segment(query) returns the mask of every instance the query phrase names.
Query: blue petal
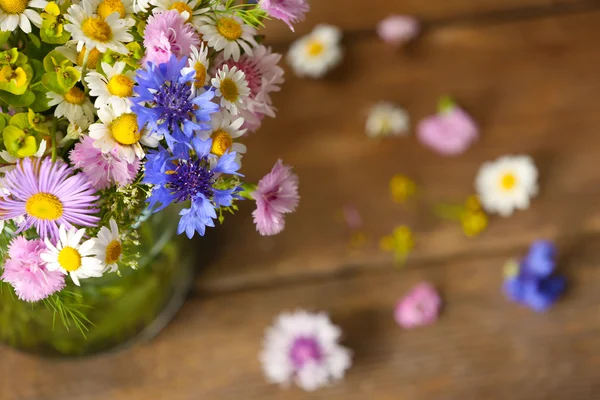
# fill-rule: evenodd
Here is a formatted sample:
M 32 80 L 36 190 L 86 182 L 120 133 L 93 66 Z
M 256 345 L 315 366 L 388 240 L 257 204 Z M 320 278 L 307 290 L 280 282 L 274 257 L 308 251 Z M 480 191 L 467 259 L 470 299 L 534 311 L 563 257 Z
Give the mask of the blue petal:
M 555 245 L 548 241 L 537 241 L 531 246 L 527 255 L 523 261 L 522 270 L 524 274 L 532 275 L 540 277 L 547 277 L 554 271 L 556 264 L 555 260 L 556 250 Z
M 202 158 L 209 155 L 212 145 L 212 141 L 211 139 L 205 140 L 203 140 L 198 137 L 194 137 L 192 140 L 192 146 L 195 151 L 196 151 L 198 158 Z
M 237 172 L 240 166 L 235 160 L 237 153 L 235 152 L 227 152 L 219 158 L 218 163 L 212 171 L 216 173 L 221 173 L 237 175 L 242 175 Z
M 200 236 L 204 236 L 206 226 L 214 227 L 214 223 L 213 219 L 216 218 L 216 212 L 213 205 L 203 196 L 199 196 L 192 201 L 191 208 L 182 210 L 180 213 L 181 218 L 178 227 L 178 234 L 185 232 L 187 236 L 191 239 L 196 231 Z

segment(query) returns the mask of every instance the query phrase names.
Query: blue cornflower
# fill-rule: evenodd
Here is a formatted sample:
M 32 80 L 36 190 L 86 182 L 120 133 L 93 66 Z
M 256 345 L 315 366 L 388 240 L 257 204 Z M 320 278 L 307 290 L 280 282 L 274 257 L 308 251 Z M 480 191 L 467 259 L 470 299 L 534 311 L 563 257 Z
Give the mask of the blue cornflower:
M 185 145 L 179 144 L 175 146 L 173 154 L 164 148 L 151 152 L 147 156 L 146 171 L 143 183 L 154 185 L 151 195 L 148 199 L 149 207 L 155 212 L 160 210 L 172 203 L 177 203 L 190 201 L 191 205 L 180 213 L 181 218 L 178 227 L 178 234 L 185 232 L 190 239 L 196 232 L 204 236 L 206 226 L 214 227 L 214 220 L 217 216 L 215 208 L 231 206 L 234 199 L 242 199 L 237 193 L 242 189 L 237 186 L 216 189 L 224 185 L 219 185 L 227 175 L 239 175 L 238 171 L 239 167 L 235 160 L 236 156 L 235 152 L 226 153 L 217 160 L 209 159 L 211 144 L 211 140 L 202 140 L 194 137 L 191 142 L 191 148 Z
M 179 60 L 173 54 L 168 62 L 158 65 L 151 63 L 147 63 L 147 69 L 139 69 L 136 78 L 137 86 L 133 87 L 137 97 L 132 98 L 133 104 L 132 111 L 137 114 L 139 125 L 145 125 L 153 132 L 165 136 L 169 148 L 173 148 L 177 142 L 189 142 L 194 135 L 194 131 L 210 129 L 210 114 L 218 111 L 220 106 L 210 101 L 214 96 L 214 91 L 210 90 L 196 96 L 190 89 L 195 82 L 195 71 L 184 73 L 187 61 L 185 57 Z
M 539 312 L 544 311 L 554 304 L 566 288 L 566 279 L 562 276 L 555 273 L 556 261 L 556 248 L 553 243 L 546 241 L 537 241 L 531 245 L 527 255 L 506 278 L 504 284 L 504 290 L 508 298 Z

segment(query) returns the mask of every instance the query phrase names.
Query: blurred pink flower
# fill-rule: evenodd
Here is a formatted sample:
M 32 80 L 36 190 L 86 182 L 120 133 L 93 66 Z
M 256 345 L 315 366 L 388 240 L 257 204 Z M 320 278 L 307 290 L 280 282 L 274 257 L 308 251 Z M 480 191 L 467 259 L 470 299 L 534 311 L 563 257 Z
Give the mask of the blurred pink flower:
M 190 55 L 192 45 L 198 47 L 200 43 L 199 38 L 194 28 L 191 24 L 185 23 L 185 17 L 176 10 L 170 10 L 168 11 L 156 11 L 148 18 L 148 22 L 144 31 L 144 46 L 146 49 L 146 53 L 142 63 L 151 62 L 155 64 L 167 63 L 172 53 L 179 58 Z
M 419 23 L 413 16 L 393 15 L 386 18 L 379 23 L 377 27 L 377 32 L 381 39 L 387 43 L 394 46 L 399 46 L 404 44 L 416 37 L 419 32 Z
M 77 143 L 71 152 L 69 158 L 74 167 L 82 170 L 96 190 L 106 189 L 114 185 L 123 186 L 130 184 L 133 182 L 140 168 L 140 163 L 139 159 L 135 158 L 133 163 L 129 163 L 125 160 L 120 159 L 117 155 L 117 149 L 105 154 L 99 149 L 94 146 L 94 139 L 88 136 L 84 136 L 81 142 Z
M 298 187 L 298 176 L 292 173 L 291 167 L 283 165 L 281 160 L 278 160 L 272 170 L 259 181 L 257 188 L 252 194 L 257 204 L 257 209 L 253 212 L 254 222 L 259 233 L 266 236 L 278 234 L 283 231 L 285 223 L 284 214 L 294 212 L 299 202 Z
M 309 12 L 310 7 L 306 0 L 260 0 L 258 3 L 261 8 L 267 12 L 270 17 L 281 20 L 287 24 L 292 31 L 294 31 L 294 27 L 292 25 L 305 19 L 305 13 Z
M 439 311 L 441 306 L 441 298 L 433 286 L 427 282 L 423 282 L 414 287 L 408 294 L 397 303 L 395 310 L 395 320 L 400 326 L 406 329 L 432 324 L 437 320 Z
M 447 99 L 443 99 L 437 114 L 426 118 L 421 121 L 417 128 L 417 136 L 423 144 L 444 155 L 457 155 L 465 152 L 479 136 L 479 131 L 477 126 L 473 119 L 462 109 Z
M 59 271 L 50 271 L 46 269 L 46 263 L 41 259 L 40 254 L 47 249 L 43 241 L 39 239 L 27 240 L 23 236 L 19 236 L 13 239 L 9 247 L 8 258 L 4 265 L 4 271 L 2 275 L 2 280 L 12 285 L 19 299 L 30 302 L 35 302 L 43 299 L 58 291 L 62 290 L 65 286 L 65 282 L 64 275 Z

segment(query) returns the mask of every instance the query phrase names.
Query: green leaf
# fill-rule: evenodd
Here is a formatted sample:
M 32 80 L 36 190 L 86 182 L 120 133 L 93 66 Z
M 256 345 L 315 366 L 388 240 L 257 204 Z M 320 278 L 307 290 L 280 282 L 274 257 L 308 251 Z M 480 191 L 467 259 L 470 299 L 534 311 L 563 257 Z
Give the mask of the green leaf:
M 64 30 L 64 26 L 56 21 L 56 17 L 52 19 L 44 19 L 44 20 L 40 29 L 40 34 L 41 40 L 47 43 L 54 44 L 63 44 L 67 42 L 71 36 L 70 33 Z
M 58 71 L 56 76 L 57 78 L 57 83 L 63 88 L 64 92 L 68 91 L 80 80 L 81 74 L 77 69 L 71 66 L 67 66 L 62 68 Z
M 28 37 L 30 41 L 36 48 L 40 48 L 41 44 L 40 39 L 35 35 L 29 32 Z
M 10 118 L 9 123 L 10 126 L 13 126 L 23 130 L 27 129 L 31 127 L 31 125 L 28 118 L 28 113 L 18 113 L 16 114 Z
M 47 90 L 42 86 L 37 86 L 31 91 L 34 93 L 35 97 L 34 101 L 28 107 L 33 111 L 37 113 L 45 111 L 51 108 L 48 104 Z
M 30 62 L 33 72 L 33 77 L 31 81 L 36 82 L 42 79 L 43 74 L 45 73 L 42 61 L 35 59 L 30 60 Z
M 55 72 L 48 72 L 43 75 L 42 79 L 42 83 L 45 88 L 50 91 L 60 94 L 62 94 L 66 93 L 66 89 L 65 91 L 58 82 L 57 73 Z
M 14 64 L 17 60 L 19 56 L 19 54 L 17 48 L 12 48 L 9 50 L 5 50 L 7 51 L 0 52 L 0 64 Z
M 24 64 L 26 65 L 19 66 L 13 69 L 12 66 L 6 65 L 0 70 L 0 89 L 17 95 L 23 94 L 26 90 L 33 76 L 33 70 L 30 65 Z
M 0 31 L 0 45 L 4 45 L 8 40 L 10 36 L 12 33 L 12 31 Z
M 32 104 L 35 99 L 35 94 L 31 91 L 27 91 L 21 95 L 17 95 L 4 91 L 0 91 L 0 99 L 13 107 L 27 107 Z
M 48 55 L 44 57 L 43 62 L 44 70 L 47 72 L 56 72 L 56 68 L 62 65 L 72 65 L 66 56 L 56 50 L 52 50 Z

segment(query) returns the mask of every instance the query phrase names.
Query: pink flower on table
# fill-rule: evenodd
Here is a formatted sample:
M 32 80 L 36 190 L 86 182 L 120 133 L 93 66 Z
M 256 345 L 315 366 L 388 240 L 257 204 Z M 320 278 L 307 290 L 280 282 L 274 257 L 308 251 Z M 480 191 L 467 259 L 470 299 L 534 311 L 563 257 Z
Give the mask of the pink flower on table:
M 408 294 L 397 303 L 395 310 L 395 320 L 400 326 L 406 329 L 432 324 L 437 320 L 439 311 L 441 306 L 441 299 L 438 293 L 431 284 L 424 282 L 414 287 Z
M 136 157 L 133 163 L 130 163 L 125 160 L 117 157 L 117 148 L 108 153 L 104 153 L 99 149 L 94 146 L 94 139 L 88 136 L 84 136 L 82 141 L 76 144 L 70 155 L 70 160 L 74 167 L 82 170 L 96 190 L 106 189 L 114 185 L 123 186 L 130 184 L 133 182 L 140 168 L 140 162 Z
M 265 236 L 274 235 L 283 231 L 285 223 L 284 214 L 294 212 L 299 202 L 298 187 L 298 176 L 291 171 L 291 167 L 283 165 L 282 161 L 278 160 L 272 170 L 259 181 L 257 188 L 252 194 L 257 204 L 257 209 L 253 212 L 254 222 L 259 233 Z
M 413 16 L 393 15 L 386 18 L 379 23 L 377 27 L 377 32 L 381 39 L 387 43 L 394 46 L 399 46 L 408 42 L 417 36 L 419 32 L 419 23 Z
M 8 252 L 8 258 L 4 265 L 4 271 L 2 275 L 2 280 L 12 285 L 19 299 L 30 302 L 35 302 L 44 299 L 54 293 L 61 290 L 65 287 L 65 282 L 64 275 L 58 271 L 51 271 L 47 270 L 45 262 L 41 259 L 40 254 L 46 250 L 46 246 L 41 239 L 27 240 L 22 236 L 18 236 L 12 240 Z
M 422 120 L 417 127 L 417 137 L 423 144 L 444 155 L 457 155 L 466 151 L 479 136 L 479 131 L 475 122 L 468 114 L 449 99 L 442 99 L 438 113 Z
M 258 4 L 270 17 L 281 20 L 287 24 L 293 32 L 295 28 L 291 25 L 301 21 L 305 19 L 305 14 L 309 11 L 310 7 L 306 0 L 260 0 Z
M 144 45 L 146 52 L 141 64 L 149 62 L 156 64 L 167 63 L 172 53 L 179 58 L 190 55 L 192 46 L 198 47 L 200 43 L 199 38 L 194 28 L 191 24 L 185 22 L 186 18 L 176 10 L 171 10 L 167 11 L 156 11 L 148 18 L 148 22 L 144 31 Z

